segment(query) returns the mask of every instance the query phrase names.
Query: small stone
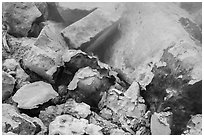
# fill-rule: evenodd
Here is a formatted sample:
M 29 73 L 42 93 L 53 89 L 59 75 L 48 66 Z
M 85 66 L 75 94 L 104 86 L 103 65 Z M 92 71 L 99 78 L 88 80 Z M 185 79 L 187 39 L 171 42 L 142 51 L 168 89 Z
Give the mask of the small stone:
M 3 64 L 2 67 L 3 65 L 3 70 L 7 71 L 7 72 L 11 71 L 15 71 L 17 67 L 18 65 L 19 67 L 19 63 L 17 63 L 15 59 L 6 59 Z
M 3 71 L 2 72 L 2 99 L 3 101 L 7 99 L 13 92 L 15 81 L 15 80 L 12 76 L 7 73 Z
M 73 135 L 78 134 L 79 136 L 79 134 L 83 135 L 85 132 L 85 130 L 88 124 L 88 120 L 84 119 L 77 119 L 70 115 L 60 115 L 62 116 L 57 116 L 55 120 L 54 121 L 50 123 L 49 128 L 49 135 Z
M 18 90 L 14 95 L 12 98 L 14 101 L 18 103 L 18 108 L 29 109 L 37 108 L 38 106 L 39 105 L 44 103 L 57 96 L 58 96 L 58 93 L 54 90 L 50 84 L 40 81 L 39 82 L 35 82 L 30 84 L 25 85 Z

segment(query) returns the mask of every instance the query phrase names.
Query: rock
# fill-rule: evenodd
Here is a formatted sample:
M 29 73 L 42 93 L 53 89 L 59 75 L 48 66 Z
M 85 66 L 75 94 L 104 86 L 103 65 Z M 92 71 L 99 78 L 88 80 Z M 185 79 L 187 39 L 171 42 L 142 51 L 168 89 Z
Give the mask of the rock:
M 24 85 L 27 84 L 29 84 L 29 78 L 30 78 L 28 74 L 26 74 L 24 70 L 21 68 L 19 63 L 17 63 L 15 59 L 6 59 L 3 64 L 3 70 L 7 72 L 13 76 L 14 76 L 14 77 L 16 80 L 16 87 L 14 88 L 18 89 Z
M 37 82 L 36 82 L 29 84 L 28 84 L 24 86 L 17 91 L 12 98 L 14 101 L 18 103 L 18 108 L 27 109 L 31 109 L 39 107 L 37 106 L 44 103 L 57 96 L 58 96 L 58 93 L 54 91 L 54 90 L 51 85 L 41 81 Z
M 142 101 L 138 100 L 140 99 L 132 101 L 132 99 L 128 97 L 124 96 L 123 92 L 119 92 L 121 93 L 119 95 L 116 89 L 116 92 L 115 89 L 110 89 L 106 95 L 104 94 L 99 104 L 100 104 L 99 107 L 101 111 L 100 112 L 101 116 L 106 116 L 103 118 L 107 118 L 108 115 L 109 115 L 108 119 L 116 123 L 121 124 L 122 127 L 132 134 L 135 134 L 135 132 L 131 129 L 138 130 L 133 128 L 136 126 L 140 126 L 141 121 L 143 121 L 143 117 L 145 113 L 146 109 L 146 105 L 142 103 L 145 101 L 140 102 Z M 112 111 L 106 111 L 107 109 Z M 104 111 L 102 110 L 105 109 Z M 134 96 L 133 98 L 135 98 Z
M 151 118 L 151 131 L 152 135 L 169 135 L 171 134 L 171 130 L 168 122 L 168 114 L 164 112 L 165 113 L 160 114 L 156 113 L 153 114 Z M 162 116 L 163 114 L 163 118 Z
M 99 52 L 103 51 L 105 59 L 104 62 L 111 65 L 115 68 L 122 70 L 124 74 L 131 79 L 131 84 L 135 79 L 144 89 L 151 82 L 155 74 L 151 71 L 154 66 L 159 63 L 164 49 L 168 49 L 168 47 L 180 45 L 180 43 L 186 43 L 192 47 L 200 48 L 196 41 L 193 40 L 189 34 L 184 28 L 179 21 L 182 17 L 187 19 L 192 20 L 188 13 L 187 13 L 181 9 L 173 3 L 168 4 L 166 3 L 161 3 L 157 4 L 153 3 L 137 3 L 129 4 L 125 4 L 125 9 L 124 14 L 120 20 L 119 25 L 120 23 L 119 33 L 121 34 L 119 39 L 114 40 L 116 41 L 111 40 L 105 44 L 107 48 L 102 48 L 104 49 Z M 193 56 L 199 60 L 200 59 L 196 57 L 201 53 L 195 53 Z M 194 71 L 194 66 L 197 66 L 197 62 L 195 65 L 193 62 L 192 67 Z M 174 16 L 175 14 L 180 16 Z M 191 50 L 191 48 L 185 50 Z M 130 48 L 132 50 L 126 50 Z M 197 78 L 198 81 L 201 78 Z
M 103 135 L 103 133 L 101 131 L 102 129 L 103 128 L 99 126 L 94 124 L 88 124 L 85 130 L 86 130 L 86 134 L 91 135 Z
M 46 2 L 34 2 L 35 6 L 36 6 L 43 16 L 44 20 L 47 20 L 48 18 L 48 6 Z
M 16 77 L 15 75 L 16 81 L 17 85 L 16 83 L 16 89 L 19 89 L 23 86 L 30 83 L 29 80 L 30 80 L 30 76 L 20 67 L 18 67 L 16 71 Z
M 82 19 L 70 25 L 63 30 L 62 29 L 62 34 L 67 41 L 69 41 L 69 46 L 72 48 L 78 49 L 79 48 L 87 48 L 86 45 L 93 39 L 103 31 L 110 26 L 119 19 L 119 18 L 106 11 L 104 11 L 100 9 L 97 9 Z M 94 23 L 93 21 L 94 19 Z
M 54 121 L 50 123 L 49 128 L 49 135 L 72 135 L 76 134 L 80 135 L 79 134 L 83 135 L 85 132 L 85 130 L 88 124 L 88 120 L 82 119 L 77 119 L 73 117 L 70 115 L 60 115 L 62 116 L 57 116 L 55 120 Z
M 6 22 L 9 27 L 8 32 L 8 33 L 13 35 L 14 36 L 19 37 L 23 37 L 27 36 L 29 31 L 31 28 L 32 24 L 36 19 L 42 15 L 38 9 L 34 4 L 35 3 L 27 2 L 20 2 L 22 3 L 14 2 L 15 3 L 4 2 L 3 5 L 3 22 Z
M 13 71 L 15 71 L 17 67 L 18 65 L 19 67 L 19 63 L 17 63 L 15 59 L 6 59 L 3 64 L 2 66 L 4 71 L 8 72 Z
M 8 34 L 7 35 L 7 44 L 9 45 L 10 51 L 11 52 L 5 52 L 4 48 L 3 50 L 2 48 L 3 55 L 2 53 L 3 60 L 12 58 L 16 60 L 17 62 L 25 56 L 25 53 L 31 49 L 36 39 L 34 38 L 29 38 L 25 37 L 21 38 L 16 38 Z
M 61 23 L 57 23 L 49 21 L 48 21 L 44 23 L 45 25 L 43 29 L 41 31 L 34 45 L 44 50 L 49 52 L 50 50 L 55 52 L 61 54 L 67 50 L 68 50 L 68 47 L 66 43 L 60 33 L 63 28 L 64 28 Z
M 110 135 L 132 135 L 130 134 L 129 133 L 124 131 L 121 129 L 111 129 L 110 131 Z
M 45 133 L 47 129 L 45 128 L 44 127 L 43 123 L 37 118 L 32 118 L 24 114 L 20 114 L 15 107 L 9 104 L 2 104 L 2 129 L 3 133 L 8 134 L 28 135 L 43 134 Z
M 90 110 L 90 106 L 84 103 L 77 103 L 72 99 L 68 99 L 66 103 L 54 106 L 49 106 L 49 107 L 44 110 L 46 111 L 41 111 L 39 117 L 47 127 L 51 121 L 52 122 L 57 116 L 64 114 L 68 114 L 73 116 L 77 118 L 86 118 L 89 114 L 90 116 L 91 111 Z
M 41 69 L 42 70 L 47 71 L 51 68 L 58 65 L 61 65 L 61 60 L 60 55 L 59 55 L 56 53 L 52 51 L 47 52 L 42 49 L 35 46 L 33 46 L 32 49 L 27 52 L 23 59 L 23 61 L 26 67 L 27 67 L 33 71 L 35 71 L 33 72 L 38 71 L 37 68 Z M 37 73 L 39 72 L 37 72 L 35 72 Z
M 97 70 L 93 70 L 89 67 L 85 67 L 85 68 L 80 69 L 76 72 L 74 77 L 72 81 L 69 83 L 68 88 L 69 90 L 73 90 L 77 88 L 79 83 L 80 85 L 79 89 L 80 88 L 87 88 L 90 92 L 94 92 L 95 90 L 91 88 L 94 86 L 96 86 L 96 89 L 100 83 L 100 80 L 97 78 L 100 78 L 100 75 L 98 71 Z M 95 85 L 91 84 L 96 81 Z
M 2 72 L 2 101 L 6 100 L 8 97 L 12 95 L 14 87 L 15 81 L 15 80 L 12 76 L 7 73 L 3 71 Z
M 197 115 L 192 116 L 187 125 L 187 129 L 182 133 L 185 135 L 201 135 L 202 133 L 202 115 L 201 114 L 197 114 Z

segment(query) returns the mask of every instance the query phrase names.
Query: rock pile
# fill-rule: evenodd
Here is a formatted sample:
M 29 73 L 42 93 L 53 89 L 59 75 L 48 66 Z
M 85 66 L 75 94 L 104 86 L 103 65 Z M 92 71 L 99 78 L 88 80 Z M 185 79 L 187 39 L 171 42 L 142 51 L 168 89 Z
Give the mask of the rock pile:
M 82 3 L 38 2 L 4 2 L 2 12 L 2 119 L 2 134 L 7 135 L 127 135 L 167 135 L 182 134 L 189 135 L 202 134 L 202 35 L 202 24 L 200 18 L 202 8 L 194 3 L 190 4 L 178 3 Z

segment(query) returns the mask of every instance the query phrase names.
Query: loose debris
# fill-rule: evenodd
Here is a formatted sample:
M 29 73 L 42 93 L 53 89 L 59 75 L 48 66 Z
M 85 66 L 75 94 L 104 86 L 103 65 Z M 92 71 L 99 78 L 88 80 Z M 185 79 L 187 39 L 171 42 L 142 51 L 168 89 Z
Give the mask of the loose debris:
M 180 134 L 189 135 L 202 134 L 202 54 L 201 39 L 202 35 L 200 26 L 195 23 L 192 18 L 175 3 L 107 3 L 77 3 L 31 2 L 11 3 L 4 2 L 2 16 L 2 95 L 2 135 L 126 135 L 163 135 Z

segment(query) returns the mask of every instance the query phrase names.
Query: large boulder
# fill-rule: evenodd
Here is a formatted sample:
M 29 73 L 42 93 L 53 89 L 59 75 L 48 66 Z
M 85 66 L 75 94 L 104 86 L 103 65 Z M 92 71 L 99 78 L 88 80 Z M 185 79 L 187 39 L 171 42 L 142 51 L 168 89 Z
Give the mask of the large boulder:
M 103 56 L 99 56 L 100 59 L 109 64 L 115 68 L 118 68 L 127 79 L 130 84 L 134 81 L 137 81 L 142 88 L 143 92 L 141 93 L 148 105 L 149 103 L 151 112 L 159 112 L 166 111 L 170 109 L 173 114 L 173 121 L 170 125 L 171 130 L 171 134 L 181 134 L 191 115 L 201 113 L 202 100 L 198 97 L 202 95 L 201 85 L 202 75 L 202 56 L 201 39 L 202 35 L 201 30 L 186 11 L 180 8 L 177 4 L 173 3 L 125 3 L 125 10 L 123 15 L 119 22 L 119 31 L 120 37 L 108 41 L 104 41 L 106 44 L 102 44 L 99 46 L 105 46 L 104 48 L 100 48 L 99 53 L 104 52 Z M 95 40 L 101 39 L 100 36 Z
M 41 13 L 35 5 L 34 3 L 28 2 L 13 2 L 15 3 L 8 2 L 4 2 L 2 8 L 3 6 L 3 23 L 6 23 L 9 27 L 8 32 L 13 35 L 18 37 L 27 36 L 29 31 L 31 28 L 32 24 L 36 19 L 42 15 Z
M 18 108 L 27 109 L 31 109 L 39 107 L 37 106 L 44 103 L 50 100 L 51 99 L 55 98 L 59 94 L 56 92 L 55 91 L 50 84 L 40 81 L 38 82 L 37 82 L 25 85 L 18 90 L 14 95 L 12 98 L 17 104 L 18 102 Z

